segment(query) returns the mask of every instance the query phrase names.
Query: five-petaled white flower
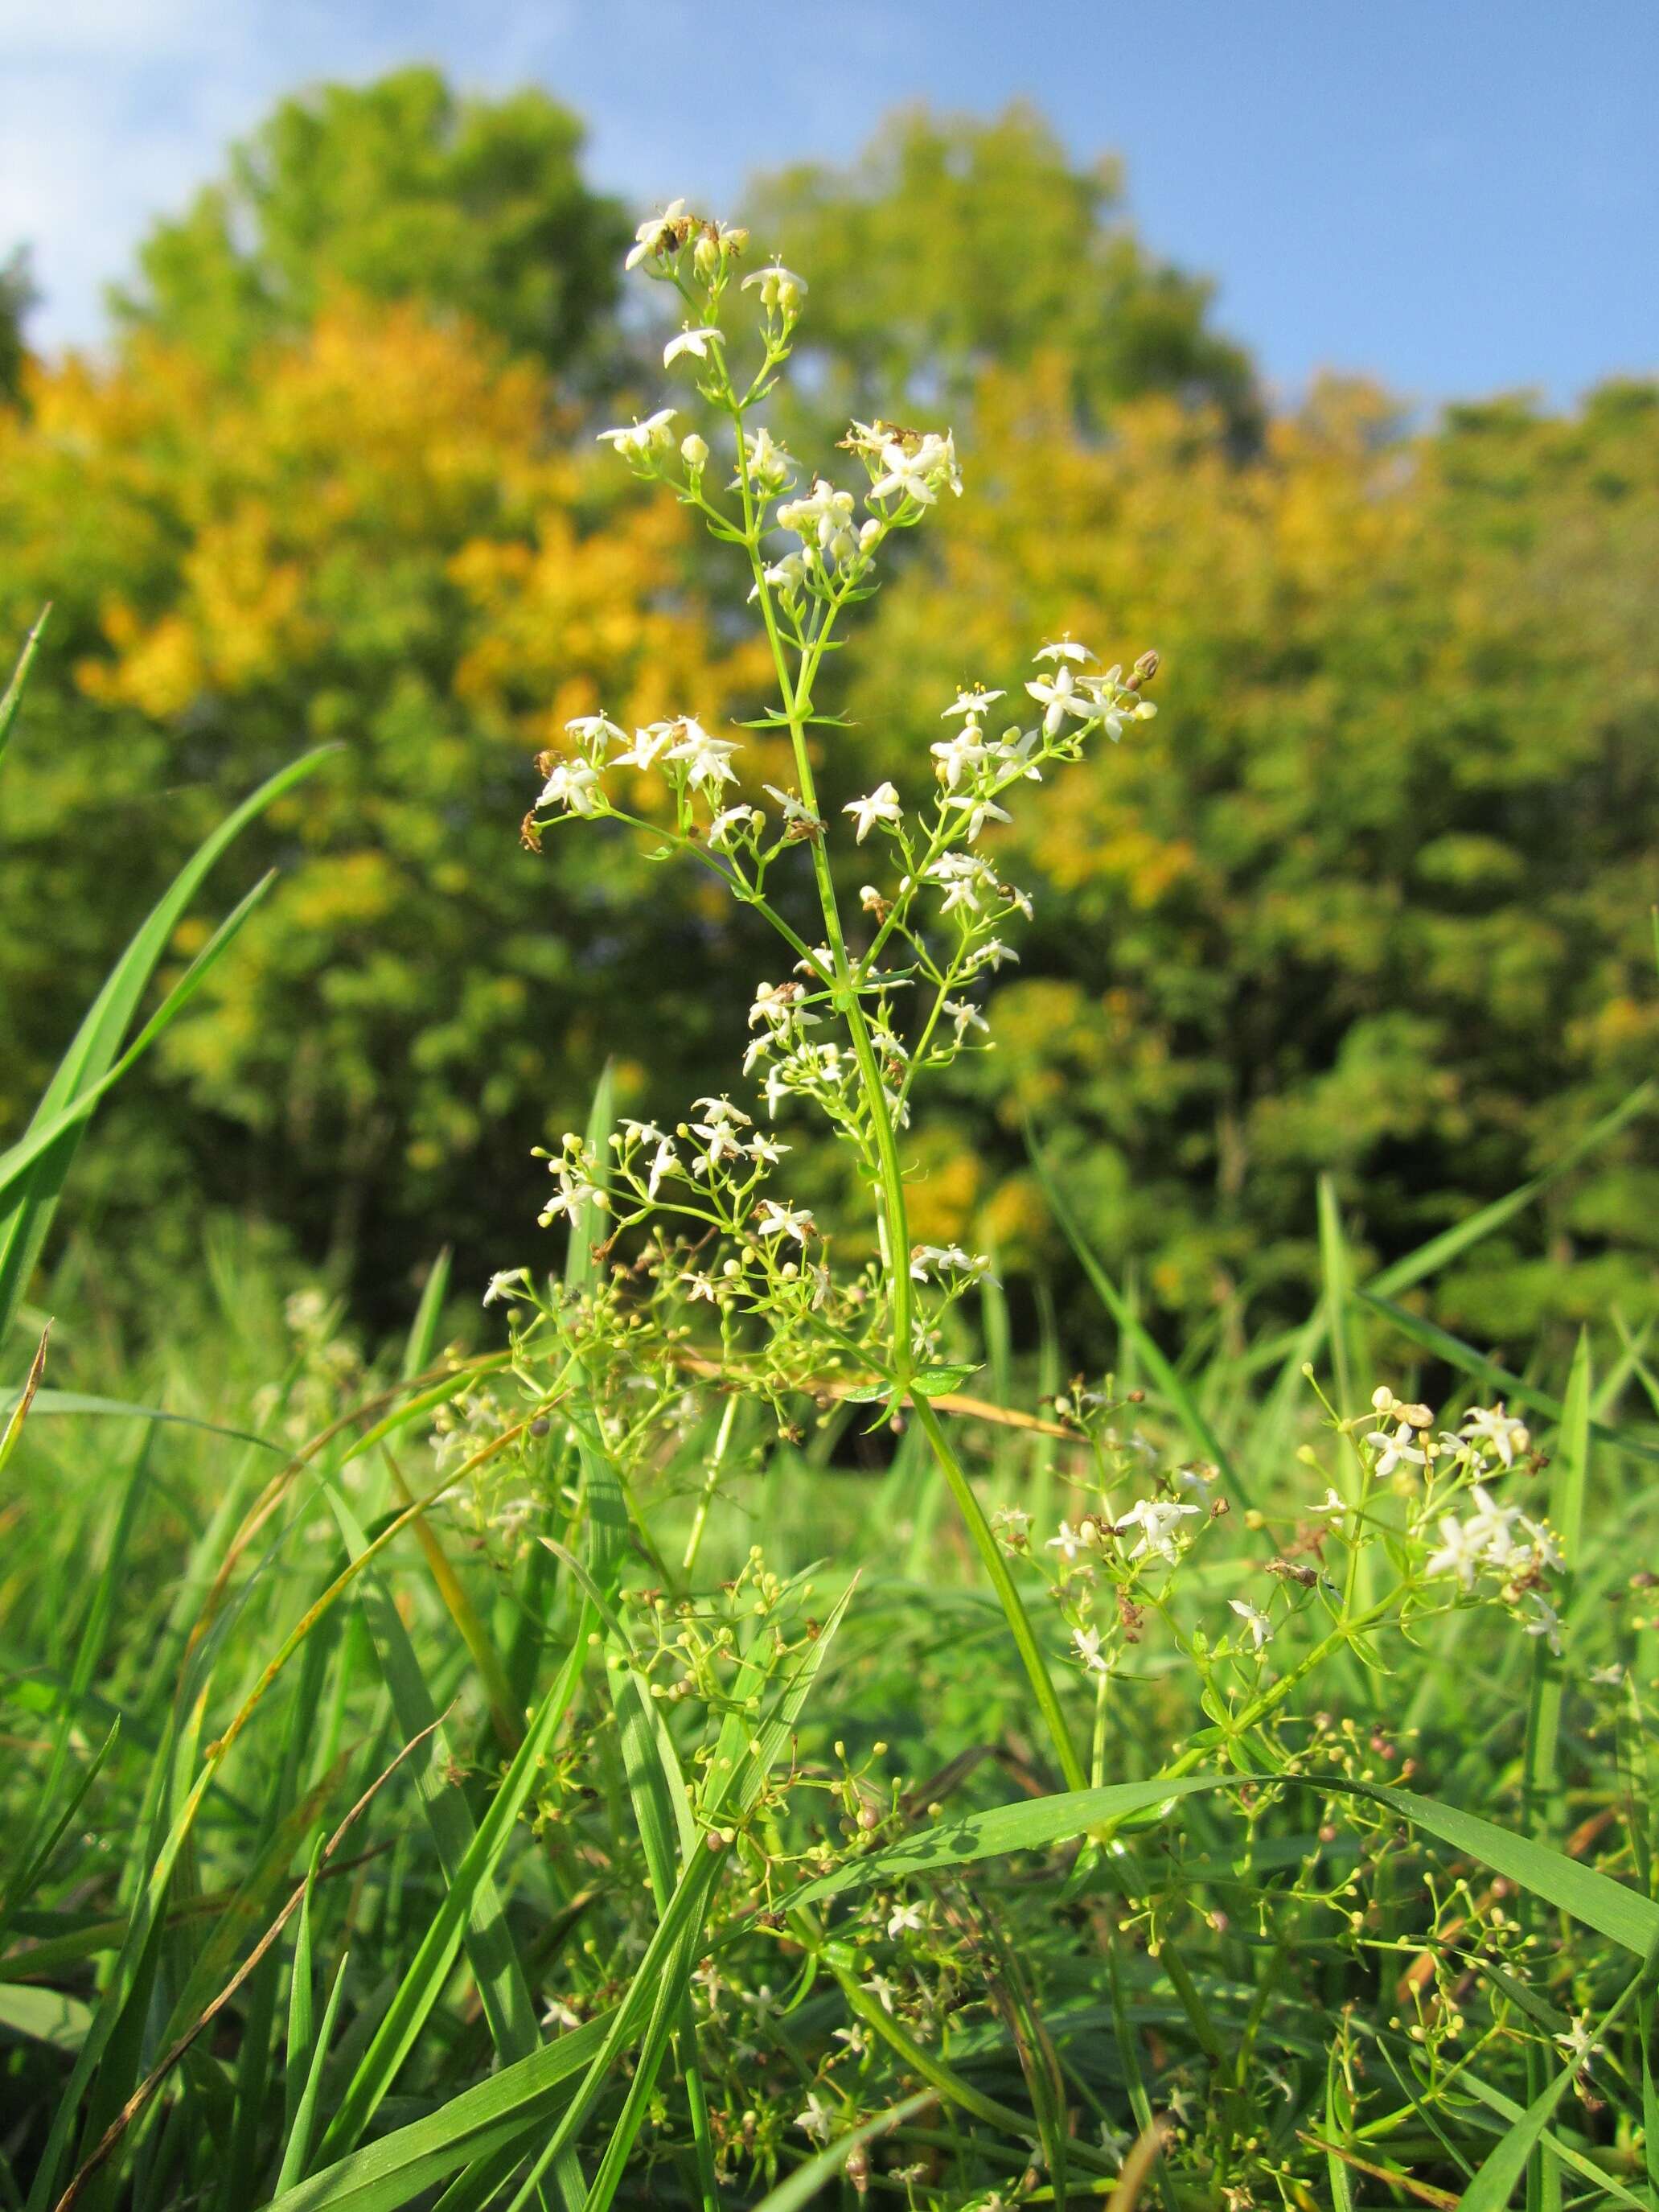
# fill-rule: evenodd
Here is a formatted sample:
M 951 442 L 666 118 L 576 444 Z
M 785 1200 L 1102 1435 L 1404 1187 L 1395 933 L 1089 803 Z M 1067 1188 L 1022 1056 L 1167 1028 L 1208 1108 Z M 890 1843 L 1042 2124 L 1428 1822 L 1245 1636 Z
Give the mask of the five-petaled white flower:
M 722 343 L 722 333 L 715 327 L 687 327 L 667 343 L 664 349 L 664 366 L 668 367 L 683 356 L 690 355 L 702 361 L 707 361 L 709 345 Z
M 890 781 L 884 781 L 872 793 L 848 803 L 842 811 L 856 817 L 856 842 L 862 844 L 871 829 L 878 821 L 897 824 L 902 821 L 902 811 L 897 791 Z
M 1244 1622 L 1256 1651 L 1260 1652 L 1273 1632 L 1269 1616 L 1249 1600 L 1229 1599 L 1230 1608 Z

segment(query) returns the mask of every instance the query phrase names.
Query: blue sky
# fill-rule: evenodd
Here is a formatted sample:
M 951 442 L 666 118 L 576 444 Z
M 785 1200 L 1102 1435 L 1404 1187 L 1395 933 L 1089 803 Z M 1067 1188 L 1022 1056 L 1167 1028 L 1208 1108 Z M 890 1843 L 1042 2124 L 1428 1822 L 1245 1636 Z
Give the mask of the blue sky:
M 1528 386 L 1564 403 L 1601 375 L 1659 368 L 1659 0 L 0 0 L 0 248 L 29 239 L 47 299 L 33 331 L 47 345 L 97 338 L 101 283 L 122 271 L 149 217 L 181 202 L 279 93 L 321 76 L 362 76 L 409 58 L 436 59 L 475 88 L 542 82 L 588 118 L 592 177 L 647 205 L 685 190 L 714 208 L 731 204 L 746 172 L 800 155 L 848 159 L 885 108 L 902 100 L 986 111 L 1019 94 L 1036 100 L 1079 158 L 1115 149 L 1127 158 L 1132 209 L 1152 244 L 1219 281 L 1218 319 L 1253 348 L 1280 394 L 1292 397 L 1322 366 L 1373 373 L 1418 403 Z

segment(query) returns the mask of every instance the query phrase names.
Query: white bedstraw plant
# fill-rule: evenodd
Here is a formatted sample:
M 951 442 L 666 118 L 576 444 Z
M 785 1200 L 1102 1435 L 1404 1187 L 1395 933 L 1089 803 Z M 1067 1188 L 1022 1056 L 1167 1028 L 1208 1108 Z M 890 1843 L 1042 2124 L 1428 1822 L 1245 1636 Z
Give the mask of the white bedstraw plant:
M 915 1407 L 994 1579 L 1052 1725 L 1060 1717 L 1005 1563 L 929 1402 L 961 1376 L 941 1364 L 940 1317 L 988 1268 L 984 1255 L 910 1241 L 901 1136 L 912 1122 L 919 1078 L 988 1044 L 987 981 L 1018 956 L 1006 941 L 1032 902 L 981 847 L 989 827 L 1008 823 L 1015 793 L 1156 711 L 1143 695 L 1158 659 L 1107 668 L 1069 636 L 1042 643 L 1017 694 L 970 685 L 940 703 L 938 738 L 829 819 L 819 799 L 814 752 L 837 728 L 817 700 L 823 668 L 846 613 L 877 589 L 888 538 L 924 523 L 963 487 L 951 433 L 855 421 L 839 447 L 851 484 L 803 472 L 760 416 L 792 353 L 807 293 L 805 281 L 776 264 L 739 276 L 744 234 L 693 217 L 678 203 L 641 227 L 629 263 L 681 295 L 684 325 L 663 352 L 684 400 L 599 434 L 638 477 L 667 485 L 749 568 L 749 593 L 774 664 L 776 704 L 750 727 L 787 734 L 793 787 L 746 781 L 744 738 L 712 730 L 690 712 L 629 732 L 600 712 L 568 724 L 568 747 L 538 763 L 545 781 L 525 828 L 528 842 L 570 823 L 623 824 L 706 868 L 777 933 L 779 969 L 755 984 L 741 1073 L 753 1091 L 699 1098 L 675 1128 L 624 1121 L 602 1161 L 572 1132 L 549 1161 L 554 1185 L 541 1221 L 608 1219 L 612 1234 L 649 1222 L 647 1268 L 720 1316 L 720 1364 L 775 1400 L 808 1382 Z M 832 1266 L 830 1235 L 787 1191 L 787 1127 L 801 1109 L 818 1114 L 851 1152 L 871 1195 L 878 1261 L 849 1275 Z M 810 868 L 822 927 L 809 943 L 772 901 L 781 871 Z M 836 839 L 860 852 L 868 882 L 846 913 L 831 854 Z

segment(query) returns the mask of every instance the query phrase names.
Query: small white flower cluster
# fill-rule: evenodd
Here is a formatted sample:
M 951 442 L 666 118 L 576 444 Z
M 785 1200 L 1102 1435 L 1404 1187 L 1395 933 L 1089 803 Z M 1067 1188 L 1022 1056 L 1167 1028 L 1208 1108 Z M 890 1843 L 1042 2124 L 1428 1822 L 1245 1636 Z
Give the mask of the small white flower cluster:
M 1413 1528 L 1428 1549 L 1422 1571 L 1429 1578 L 1453 1577 L 1467 1596 L 1483 1585 L 1516 1613 L 1528 1634 L 1547 1639 L 1553 1651 L 1562 1650 L 1560 1618 L 1541 1586 L 1547 1574 L 1561 1571 L 1565 1562 L 1547 1523 L 1494 1494 L 1491 1483 L 1513 1473 L 1531 1446 L 1530 1431 L 1501 1404 L 1472 1409 L 1456 1431 L 1439 1428 L 1428 1406 L 1402 1401 L 1386 1386 L 1380 1386 L 1370 1401 L 1376 1425 L 1359 1438 L 1376 1480 L 1426 1486 L 1413 1516 Z M 1346 1516 L 1348 1504 L 1331 1490 L 1320 1509 L 1337 1521 Z

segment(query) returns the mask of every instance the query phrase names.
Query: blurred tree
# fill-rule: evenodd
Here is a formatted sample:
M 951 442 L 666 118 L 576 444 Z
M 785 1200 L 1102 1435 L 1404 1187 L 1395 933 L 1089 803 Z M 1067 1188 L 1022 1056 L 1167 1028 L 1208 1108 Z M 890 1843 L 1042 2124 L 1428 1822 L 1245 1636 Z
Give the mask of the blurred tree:
M 811 285 L 805 359 L 818 362 L 828 417 L 960 411 L 986 368 L 1025 366 L 1041 354 L 1065 361 L 1073 400 L 1085 422 L 1097 425 L 1123 399 L 1157 392 L 1220 408 L 1234 435 L 1248 441 L 1260 427 L 1261 403 L 1248 355 L 1209 327 L 1212 285 L 1150 254 L 1122 216 L 1122 169 L 1112 157 L 1079 168 L 1036 111 L 1017 103 L 989 120 L 904 109 L 892 116 L 850 169 L 803 163 L 758 179 L 749 198 L 755 234 Z
M 584 134 L 580 120 L 541 91 L 529 88 L 500 100 L 461 99 L 434 69 L 406 68 L 367 86 L 331 85 L 283 100 L 250 139 L 232 149 L 227 177 L 204 188 L 182 217 L 161 221 L 138 252 L 142 282 L 112 296 L 121 321 L 186 345 L 205 362 L 234 368 L 264 339 L 303 330 L 337 288 L 386 301 L 415 299 L 476 322 L 519 351 L 563 369 L 591 355 L 613 301 L 628 229 L 617 203 L 588 190 L 577 166 Z
M 0 404 L 15 403 L 21 393 L 26 352 L 23 325 L 38 296 L 33 276 L 30 256 L 26 247 L 17 247 L 0 265 Z
M 1436 434 L 1404 440 L 1383 396 L 1361 386 L 1326 386 L 1241 467 L 1221 422 L 1153 400 L 1121 409 L 1110 442 L 1077 437 L 1062 370 L 992 378 L 979 403 L 994 481 L 944 516 L 937 574 L 913 573 L 859 648 L 851 709 L 861 726 L 926 729 L 961 682 L 981 678 L 1020 702 L 1030 640 L 1069 630 L 1115 658 L 1162 647 L 1161 715 L 1054 795 L 1030 793 L 1002 851 L 1037 896 L 1037 927 L 999 995 L 1001 1051 L 962 1081 L 956 1147 L 939 1141 L 916 1203 L 933 1238 L 978 1229 L 1016 1253 L 1045 1231 L 1022 1158 L 1021 1115 L 1049 1132 L 1113 1264 L 1141 1263 L 1152 1303 L 1189 1316 L 1237 1297 L 1299 1311 L 1317 1274 L 1312 1184 L 1327 1170 L 1377 1253 L 1398 1254 L 1544 1165 L 1652 1070 L 1659 1024 L 1648 915 L 1659 894 L 1659 667 L 1648 598 L 1659 561 L 1659 386 L 1610 386 L 1565 418 L 1514 401 L 1454 410 Z M 1651 1310 L 1659 1235 L 1654 1137 L 1637 1127 L 1458 1272 L 1436 1304 L 1448 1322 L 1519 1344 L 1547 1317 Z M 850 757 L 838 781 L 863 789 L 869 758 Z
M 272 815 L 244 849 L 285 868 L 279 887 L 202 994 L 118 1143 L 94 1148 L 114 1172 L 108 1199 L 161 1235 L 207 1197 L 246 1202 L 321 1246 L 341 1246 L 400 1298 L 403 1267 L 448 1238 L 475 1262 L 534 1238 L 532 1145 L 582 1116 L 601 1066 L 617 1056 L 628 1096 L 659 1049 L 676 1073 L 696 1065 L 711 1022 L 704 973 L 732 925 L 681 869 L 655 872 L 624 836 L 554 840 L 541 857 L 519 850 L 516 828 L 537 787 L 532 758 L 575 713 L 715 714 L 756 673 L 702 621 L 681 510 L 638 493 L 589 441 L 569 456 L 569 418 L 550 407 L 542 374 L 460 321 L 435 325 L 414 309 L 341 301 L 300 337 L 268 347 L 231 392 L 186 349 L 141 337 L 109 373 L 76 362 L 31 372 L 32 416 L 0 414 L 0 627 L 13 635 L 45 596 L 58 603 L 51 643 L 9 786 L 6 866 L 0 882 L 0 1120 L 13 1126 L 120 930 L 229 800 L 313 741 L 337 739 L 341 757 Z M 191 1191 L 189 1210 L 158 1203 L 168 1188 Z

